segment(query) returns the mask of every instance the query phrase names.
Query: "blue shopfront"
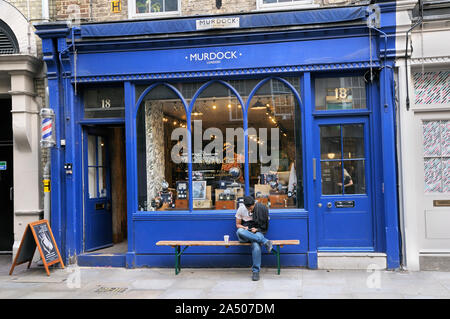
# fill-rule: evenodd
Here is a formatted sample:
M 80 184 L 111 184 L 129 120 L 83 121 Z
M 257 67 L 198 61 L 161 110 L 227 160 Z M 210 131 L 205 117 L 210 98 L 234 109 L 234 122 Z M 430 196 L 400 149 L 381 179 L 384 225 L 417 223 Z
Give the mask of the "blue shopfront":
M 48 71 L 49 100 L 56 116 L 55 131 L 56 147 L 51 150 L 51 224 L 65 260 L 100 266 L 173 267 L 173 248 L 156 246 L 159 240 L 222 240 L 227 233 L 235 241 L 235 211 L 243 195 L 249 195 L 270 206 L 270 225 L 267 237 L 274 239 L 300 239 L 300 245 L 283 247 L 281 257 L 282 265 L 317 268 L 318 252 L 380 252 L 386 254 L 388 268 L 399 268 L 399 251 L 393 75 L 395 4 L 388 3 L 378 7 L 353 7 L 299 11 L 272 12 L 220 16 L 106 23 L 88 23 L 73 27 L 63 23 L 36 24 L 37 34 L 43 39 L 43 52 Z M 206 267 L 250 266 L 250 249 L 244 247 L 192 247 L 183 254 L 183 266 Z M 263 255 L 263 265 L 276 265 L 275 256 Z

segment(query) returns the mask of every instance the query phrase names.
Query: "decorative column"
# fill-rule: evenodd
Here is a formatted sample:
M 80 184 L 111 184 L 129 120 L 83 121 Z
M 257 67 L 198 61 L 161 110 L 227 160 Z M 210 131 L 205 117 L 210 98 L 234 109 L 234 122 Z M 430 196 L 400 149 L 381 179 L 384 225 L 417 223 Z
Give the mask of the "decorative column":
M 22 236 L 28 223 L 39 220 L 43 212 L 41 197 L 41 192 L 40 145 L 39 147 L 40 135 L 39 106 L 34 89 L 34 78 L 41 65 L 40 61 L 33 57 L 27 56 L 16 56 L 15 63 L 17 63 L 14 70 L 9 72 L 11 79 L 11 89 L 9 93 L 12 99 L 13 150 L 14 176 L 14 234 L 13 257 L 14 257 L 19 247 Z
M 150 202 L 157 194 L 161 188 L 161 184 L 164 179 L 165 168 L 164 153 L 164 127 L 162 105 L 151 101 L 145 101 L 145 119 L 146 141 L 146 149 L 147 195 L 147 204 L 149 208 Z

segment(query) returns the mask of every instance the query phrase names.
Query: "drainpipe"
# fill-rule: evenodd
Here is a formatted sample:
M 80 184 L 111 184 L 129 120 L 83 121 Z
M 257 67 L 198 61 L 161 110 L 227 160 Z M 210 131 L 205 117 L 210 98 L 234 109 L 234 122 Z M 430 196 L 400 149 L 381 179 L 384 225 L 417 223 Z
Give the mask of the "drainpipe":
M 42 20 L 48 22 L 49 20 L 49 0 L 41 0 L 42 12 Z
M 405 76 L 406 84 L 406 108 L 408 112 L 410 108 L 409 88 L 408 69 L 408 36 L 411 31 L 423 22 L 423 5 L 422 0 L 418 1 L 420 15 L 418 20 L 406 33 L 406 39 L 405 60 L 405 66 L 406 78 Z

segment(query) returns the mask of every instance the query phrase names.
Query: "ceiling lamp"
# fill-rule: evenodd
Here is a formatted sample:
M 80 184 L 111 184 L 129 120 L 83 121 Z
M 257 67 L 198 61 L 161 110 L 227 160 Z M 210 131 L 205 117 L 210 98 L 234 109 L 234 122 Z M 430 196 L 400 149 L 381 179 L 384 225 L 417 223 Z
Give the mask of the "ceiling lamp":
M 192 111 L 192 115 L 195 116 L 200 116 L 204 114 L 198 109 L 197 105 L 194 105 L 194 107 Z
M 260 109 L 264 109 L 267 107 L 262 103 L 261 102 L 259 98 L 258 99 L 251 107 L 253 110 Z

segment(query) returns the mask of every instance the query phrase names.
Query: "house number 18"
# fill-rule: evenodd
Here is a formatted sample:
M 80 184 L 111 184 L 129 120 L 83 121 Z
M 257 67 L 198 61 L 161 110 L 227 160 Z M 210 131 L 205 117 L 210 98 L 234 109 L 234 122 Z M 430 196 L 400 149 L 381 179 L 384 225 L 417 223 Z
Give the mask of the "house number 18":
M 346 99 L 348 95 L 348 92 L 347 88 L 336 88 L 335 91 L 335 95 L 336 99 Z
M 111 100 L 109 99 L 102 99 L 102 108 L 105 109 L 109 109 L 111 106 Z

